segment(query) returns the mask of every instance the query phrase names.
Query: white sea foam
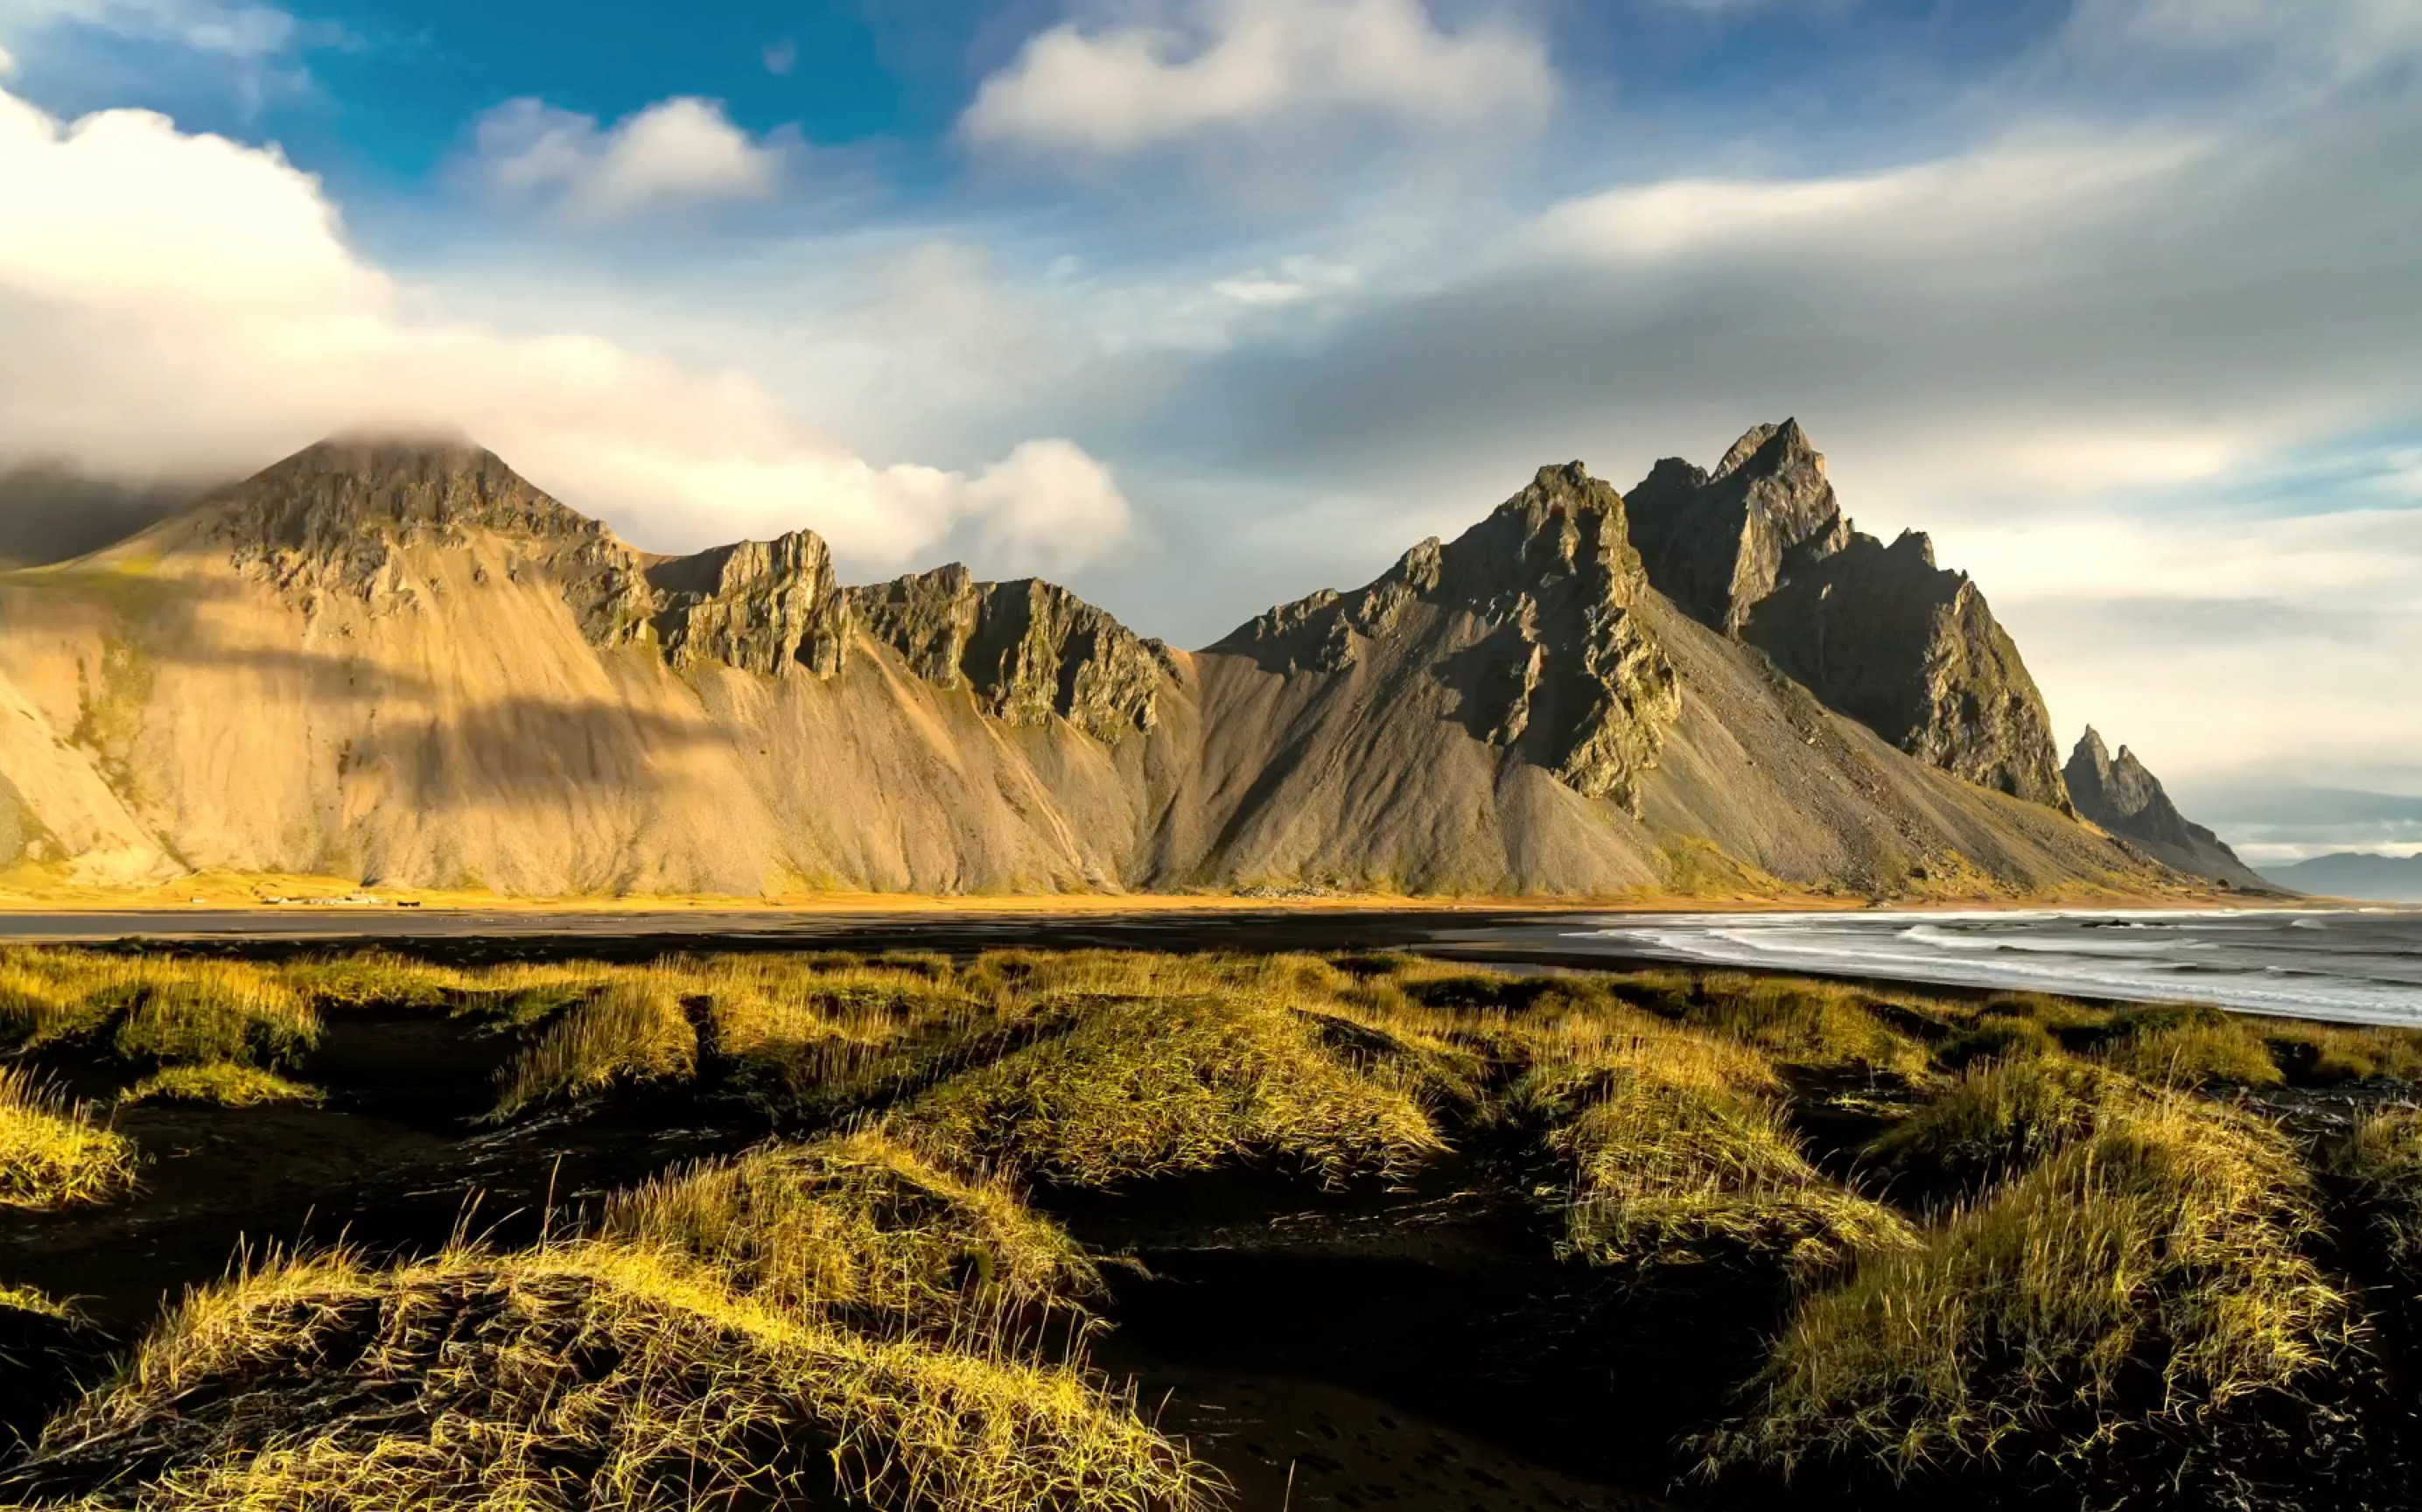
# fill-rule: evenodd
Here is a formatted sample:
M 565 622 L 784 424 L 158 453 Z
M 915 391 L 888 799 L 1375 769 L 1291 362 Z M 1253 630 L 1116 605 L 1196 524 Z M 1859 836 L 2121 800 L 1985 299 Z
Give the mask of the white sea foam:
M 2075 913 L 2044 910 L 1957 913 L 1876 910 L 1852 914 L 1704 915 L 1597 919 L 1594 930 L 1564 937 L 1609 953 L 1922 983 L 2037 990 L 2136 1000 L 2202 1000 L 2248 1011 L 2394 1023 L 2422 1023 L 2422 917 L 2365 918 L 2351 910 Z

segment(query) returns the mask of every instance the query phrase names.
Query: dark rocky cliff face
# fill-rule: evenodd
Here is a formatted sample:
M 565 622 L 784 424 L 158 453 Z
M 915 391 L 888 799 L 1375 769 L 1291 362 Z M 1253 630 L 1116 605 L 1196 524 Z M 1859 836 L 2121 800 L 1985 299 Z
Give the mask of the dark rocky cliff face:
M 1633 606 L 1648 583 L 1628 536 L 1624 500 L 1577 463 L 1542 469 L 1531 485 L 1452 543 L 1422 542 L 1379 579 L 1352 593 L 1325 592 L 1276 608 L 1241 627 L 1211 650 L 1251 655 L 1270 671 L 1339 672 L 1353 666 L 1368 644 L 1394 634 L 1410 606 L 1423 602 L 1476 620 L 1479 638 L 1440 671 L 1462 690 L 1473 731 L 1499 747 L 1519 750 L 1581 794 L 1630 805 L 1680 709 L 1680 687 L 1670 662 Z
M 2113 756 L 2099 732 L 2089 726 L 2068 758 L 2064 776 L 2079 813 L 2106 830 L 2131 842 L 2176 869 L 2248 888 L 2262 888 L 2269 884 L 2247 868 L 2213 831 L 2184 817 L 2168 796 L 2160 781 L 2125 745 Z
M 2066 810 L 2069 799 L 2057 768 L 2048 711 L 2014 643 L 1994 619 L 1982 594 L 1964 574 L 1937 568 L 1926 536 L 1907 531 L 1891 545 L 1851 531 L 1838 550 L 1798 564 L 1754 610 L 1741 637 L 1833 708 L 1866 724 L 1901 748 L 1963 779 L 2017 796 Z
M 791 532 L 771 543 L 745 542 L 653 566 L 645 575 L 658 604 L 650 620 L 668 661 L 679 668 L 719 663 L 767 675 L 800 669 L 826 678 L 841 670 L 852 622 L 849 599 L 836 583 L 828 551 L 822 540 L 809 532 Z
M 1854 530 L 1842 514 L 1823 462 L 1795 420 L 1744 433 L 1712 473 L 1675 458 L 1659 462 L 1630 496 L 1632 532 L 1652 582 L 1695 619 L 1757 647 L 1832 708 L 1860 720 L 1911 754 L 1974 783 L 2061 809 L 2068 807 L 2047 711 L 2016 647 L 1967 575 L 1937 567 L 1926 537 L 1908 533 L 1890 546 Z
M 941 687 L 969 687 L 988 713 L 1013 725 L 1040 725 L 1055 715 L 1106 744 L 1157 726 L 1162 693 L 1177 674 L 1176 663 L 1161 642 L 1138 637 L 1106 612 L 1055 585 L 1033 579 L 978 583 L 965 566 L 954 563 L 928 573 L 846 591 L 853 610 L 870 633 L 897 651 L 916 675 Z
M 1779 425 L 1759 425 L 1740 437 L 1711 474 L 1677 458 L 1663 459 L 1628 497 L 1632 535 L 1657 588 L 1696 619 L 1736 636 L 1793 559 L 1823 556 L 1839 547 L 1847 530 L 1822 461 L 1795 419 Z

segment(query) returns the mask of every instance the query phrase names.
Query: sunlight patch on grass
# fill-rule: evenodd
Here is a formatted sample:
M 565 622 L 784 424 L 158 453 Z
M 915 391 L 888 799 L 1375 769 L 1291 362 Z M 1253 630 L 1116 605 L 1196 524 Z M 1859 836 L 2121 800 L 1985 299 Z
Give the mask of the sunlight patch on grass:
M 16 1475 L 37 1492 L 26 1504 L 149 1512 L 281 1508 L 410 1507 L 449 1512 L 584 1512 L 590 1508 L 870 1504 L 913 1512 L 1187 1512 L 1208 1503 L 1203 1474 L 1119 1398 L 1076 1371 L 916 1341 L 872 1339 L 734 1294 L 704 1271 L 662 1253 L 586 1240 L 503 1255 L 462 1249 L 388 1271 L 341 1253 L 284 1261 L 196 1294 L 146 1341 L 116 1380 L 53 1422 Z
M 707 1265 L 738 1293 L 856 1327 L 951 1335 L 995 1334 L 1043 1309 L 1077 1314 L 1102 1290 L 1100 1274 L 1085 1252 L 1055 1225 L 1032 1214 L 1006 1183 L 956 1174 L 881 1131 L 863 1130 L 810 1143 L 771 1145 L 656 1180 L 617 1198 L 606 1214 L 605 1233 L 637 1246 L 668 1248 Z
M 2321 1224 L 2312 1182 L 2284 1137 L 2266 1123 L 2179 1093 L 2107 1104 L 2093 1131 L 1942 1222 L 1918 1250 L 1868 1256 L 1847 1282 L 1804 1299 L 1753 1389 L 1751 1412 L 1707 1441 L 1711 1462 L 1757 1461 L 1789 1470 L 1812 1457 L 1868 1460 L 1896 1474 L 1988 1461 L 2029 1449 L 2070 1459 L 2094 1455 L 2146 1425 L 2193 1421 L 2257 1392 L 2285 1391 L 2338 1356 L 2351 1334 L 2346 1299 L 2303 1252 Z
M 1685 1030 L 1634 1010 L 1570 1016 L 1534 1033 L 1536 1066 L 1517 1089 L 1516 1096 L 1546 1128 L 1547 1148 L 1570 1164 L 1570 1189 L 1563 1194 L 1565 1252 L 1598 1265 L 1690 1263 L 1723 1251 L 1782 1252 L 1802 1270 L 1821 1268 L 1856 1253 L 1906 1247 L 1914 1241 L 1907 1224 L 1888 1208 L 1831 1180 L 1810 1163 L 1785 1120 L 1777 1074 L 1763 1053 L 1736 1039 Z
M 88 1109 L 42 1085 L 25 1067 L 0 1067 L 0 1206 L 32 1209 L 48 1209 L 112 1200 L 134 1188 L 136 1158 L 132 1142 L 95 1122 Z
M 313 1105 L 324 1100 L 321 1090 L 254 1066 L 221 1062 L 199 1065 L 171 1065 L 149 1075 L 118 1095 L 120 1103 L 174 1102 L 240 1108 L 279 1104 Z
M 1179 997 L 1109 997 L 1067 1005 L 1076 1016 L 1067 1029 L 942 1084 L 920 1097 L 900 1117 L 920 1141 L 1030 1177 L 1093 1186 L 1254 1158 L 1277 1158 L 1336 1183 L 1360 1173 L 1397 1173 L 1444 1144 L 1429 1116 L 1404 1088 L 1362 1072 L 1327 1047 L 1316 1025 L 1277 998 L 1234 992 Z
M 507 1070 L 504 1087 L 492 1117 L 504 1120 L 540 1104 L 593 1097 L 616 1087 L 686 1078 L 696 1068 L 697 1036 L 684 1005 L 684 978 L 673 969 L 650 968 L 621 970 L 607 977 L 596 992 L 555 1015 L 536 1040 Z

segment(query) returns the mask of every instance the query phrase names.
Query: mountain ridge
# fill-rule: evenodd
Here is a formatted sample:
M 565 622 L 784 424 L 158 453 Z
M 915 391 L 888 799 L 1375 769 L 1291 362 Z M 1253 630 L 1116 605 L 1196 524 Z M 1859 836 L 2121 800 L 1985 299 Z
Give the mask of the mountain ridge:
M 0 575 L 0 681 L 48 740 L 0 748 L 14 831 L 0 827 L 0 861 L 120 881 L 205 870 L 299 874 L 539 895 L 853 890 L 954 892 L 1266 888 L 1592 897 L 1665 890 L 1901 894 L 2174 891 L 2179 880 L 2043 804 L 1974 785 L 1828 707 L 1760 651 L 1678 610 L 1657 587 L 1623 496 L 1577 463 L 1549 467 L 1453 543 L 1421 543 L 1372 584 L 1274 607 L 1201 652 L 1174 652 L 1055 584 L 980 581 L 960 565 L 846 587 L 812 531 L 676 557 L 639 552 L 472 446 L 377 441 L 315 446 L 105 550 L 60 566 Z M 1719 472 L 1730 480 L 1815 455 L 1795 424 L 1753 432 Z

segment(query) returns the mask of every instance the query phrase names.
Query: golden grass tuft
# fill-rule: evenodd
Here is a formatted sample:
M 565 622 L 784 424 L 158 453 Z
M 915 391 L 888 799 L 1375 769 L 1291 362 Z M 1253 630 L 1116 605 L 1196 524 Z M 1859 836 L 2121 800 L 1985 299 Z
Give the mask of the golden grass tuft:
M 146 1077 L 118 1095 L 120 1103 L 172 1102 L 239 1108 L 283 1104 L 310 1105 L 323 1101 L 323 1094 L 318 1089 L 257 1067 L 223 1062 L 196 1065 L 168 1065 Z
M 2311 1179 L 2280 1132 L 2247 1115 L 2175 1092 L 2107 1103 L 2094 1130 L 1929 1232 L 1921 1249 L 1866 1256 L 1847 1282 L 1805 1297 L 1752 1388 L 1750 1412 L 1706 1441 L 1711 1465 L 1755 1460 L 1789 1471 L 1811 1457 L 1870 1461 L 1896 1474 L 1995 1460 L 2022 1443 L 2063 1457 L 2084 1458 L 2147 1425 L 2197 1421 L 2252 1394 L 2288 1388 L 2336 1357 L 2351 1335 L 2346 1300 L 2303 1252 L 2321 1225 Z
M 449 1008 L 484 975 L 417 961 L 387 951 L 365 951 L 291 961 L 275 969 L 276 978 L 292 992 L 316 1004 L 351 1008 L 384 1007 L 433 1010 Z
M 124 1058 L 167 1063 L 231 1061 L 271 1065 L 291 1061 L 317 1041 L 321 1026 L 309 1003 L 264 969 L 239 962 L 143 958 L 114 962 L 104 992 L 123 998 L 128 1007 L 112 1038 L 116 1051 Z
M 2108 1102 L 2134 1095 L 2131 1086 L 2107 1070 L 2055 1055 L 2036 1054 L 1970 1063 L 1962 1076 L 1870 1142 L 1866 1155 L 1877 1163 L 1926 1181 L 1976 1184 L 2031 1167 L 2091 1131 Z
M 2004 1061 L 2057 1054 L 2061 1047 L 2054 1033 L 2037 1018 L 2004 1016 L 1979 1016 L 1972 1024 L 1949 1036 L 1935 1051 L 1937 1061 L 1949 1070 L 1958 1071 L 1981 1061 Z
M 93 1121 L 88 1110 L 39 1083 L 24 1067 L 0 1067 L 0 1206 L 32 1209 L 50 1209 L 113 1199 L 131 1190 L 134 1183 L 136 1154 L 130 1141 Z
M 586 1240 L 501 1256 L 465 1248 L 391 1270 L 372 1270 L 343 1253 L 286 1261 L 197 1294 L 147 1340 L 117 1379 L 54 1421 L 13 1475 L 21 1504 L 113 1512 L 263 1512 L 267 1509 L 409 1507 L 444 1512 L 584 1512 L 590 1508 L 873 1504 L 912 1512 L 1186 1512 L 1207 1502 L 1204 1479 L 1179 1449 L 1079 1373 L 912 1340 L 875 1340 L 733 1294 L 702 1270 L 664 1253 Z
M 605 1234 L 636 1246 L 671 1250 L 706 1265 L 736 1291 L 802 1314 L 879 1331 L 986 1336 L 1053 1308 L 1075 1315 L 1102 1289 L 1100 1274 L 1085 1252 L 1055 1225 L 1030 1212 L 1005 1183 L 948 1171 L 891 1135 L 870 1129 L 804 1144 L 772 1145 L 656 1180 L 617 1198 L 606 1212 Z
M 777 956 L 732 956 L 705 962 L 698 972 L 699 990 L 707 998 L 718 1053 L 729 1061 L 743 1093 L 776 1113 L 835 1111 L 920 1084 L 952 1067 L 981 1058 L 992 1040 L 1018 1017 L 1014 1004 L 977 996 L 957 984 L 945 962 L 917 962 L 902 967 L 811 962 Z
M 1572 1015 L 1533 1032 L 1536 1066 L 1516 1089 L 1516 1099 L 1548 1127 L 1547 1146 L 1571 1165 L 1570 1189 L 1564 1196 L 1565 1252 L 1597 1264 L 1692 1262 L 1719 1250 L 1783 1252 L 1799 1269 L 1816 1269 L 1857 1253 L 1907 1247 L 1915 1241 L 1907 1224 L 1889 1209 L 1829 1179 L 1810 1163 L 1784 1117 L 1777 1074 L 1764 1055 L 1738 1040 L 1684 1030 L 1643 1013 L 1619 1011 Z
M 1823 1066 L 1847 1066 L 1918 1078 L 1927 1071 L 1930 1056 L 1922 1043 L 1887 1026 L 1871 1009 L 1873 995 L 1841 984 L 1714 972 L 1701 982 L 1697 998 L 1683 1013 L 1683 1022 L 1751 1045 L 1782 1063 Z
M 683 1001 L 686 981 L 677 969 L 653 967 L 618 970 L 605 977 L 603 984 L 550 1019 L 539 1038 L 506 1069 L 503 1090 L 491 1116 L 504 1120 L 541 1104 L 593 1097 L 620 1086 L 685 1078 L 696 1069 L 698 1036 Z
M 71 1322 L 77 1315 L 72 1308 L 37 1288 L 0 1283 L 0 1311 L 32 1315 L 57 1322 Z M 5 1362 L 7 1357 L 0 1354 L 0 1362 Z
M 1030 1177 L 1101 1187 L 1160 1173 L 1206 1169 L 1240 1158 L 1273 1158 L 1299 1164 L 1333 1183 L 1360 1173 L 1397 1173 L 1444 1144 L 1426 1111 L 1404 1086 L 1360 1070 L 1326 1044 L 1316 1023 L 1287 1006 L 1284 994 L 1233 989 L 1189 996 L 1062 997 L 1068 1027 L 924 1093 L 900 1117 L 920 1142 Z M 1135 979 L 1113 973 L 1109 980 L 1124 986 Z
M 2368 1115 L 2358 1122 L 2347 1137 L 2325 1152 L 2327 1171 L 2346 1185 L 2349 1205 L 2357 1214 L 2371 1252 L 2407 1284 L 2422 1279 L 2422 1110 L 2396 1109 Z
M 2106 1063 L 2143 1080 L 2182 1088 L 2262 1087 L 2277 1085 L 2286 1079 L 2260 1034 L 2243 1019 L 2208 1008 L 2159 1007 L 2116 1015 L 2100 1055 Z
M 2272 1057 L 2294 1082 L 2324 1084 L 2368 1081 L 2422 1082 L 2422 1032 L 2390 1027 L 2352 1027 L 2288 1019 L 2263 1020 L 2258 1028 Z

